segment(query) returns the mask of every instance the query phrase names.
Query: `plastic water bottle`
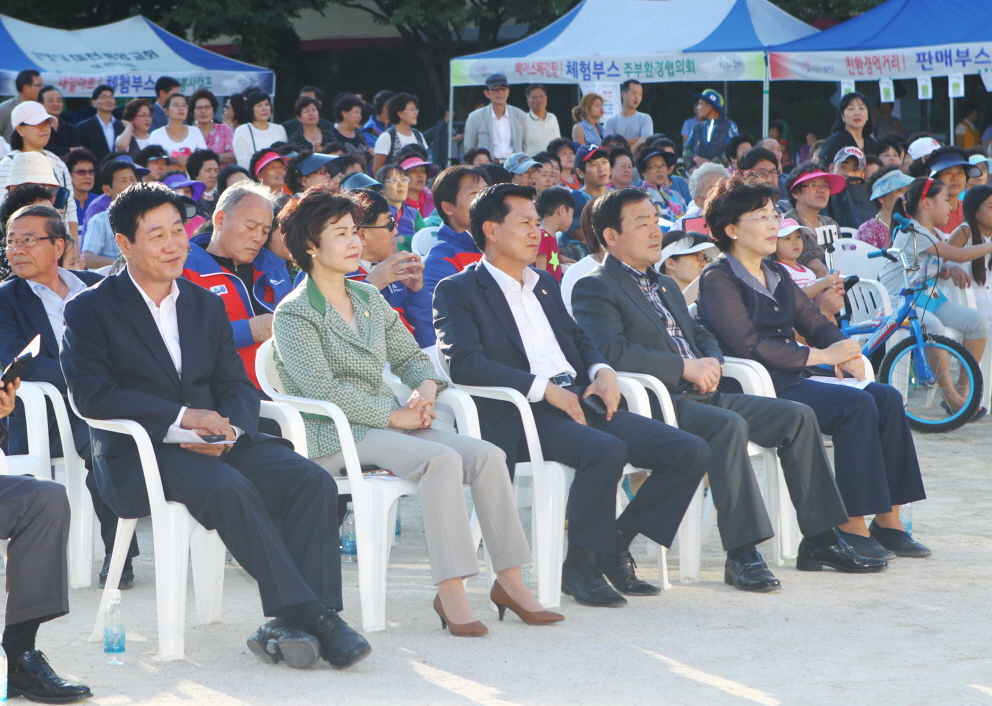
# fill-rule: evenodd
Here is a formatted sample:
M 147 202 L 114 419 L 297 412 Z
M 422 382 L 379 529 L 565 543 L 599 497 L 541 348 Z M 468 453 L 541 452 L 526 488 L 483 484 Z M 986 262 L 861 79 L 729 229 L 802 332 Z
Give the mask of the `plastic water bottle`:
M 350 501 L 347 505 L 347 510 L 341 533 L 341 547 L 342 561 L 346 563 L 357 563 L 357 552 L 356 529 L 353 510 L 353 505 Z
M 402 534 L 401 523 L 401 518 L 399 510 L 397 510 L 394 539 L 393 542 L 393 546 L 399 546 Z
M 906 504 L 900 505 L 899 516 L 906 532 L 911 535 L 913 530 L 912 505 L 908 503 Z
M 531 586 L 531 564 L 528 563 L 521 566 L 520 568 L 522 577 L 525 584 L 529 587 Z
M 121 605 L 121 590 L 111 590 L 110 599 L 105 615 L 104 634 L 104 651 L 108 658 L 107 665 L 123 665 L 122 656 L 125 652 L 126 636 L 126 630 L 123 619 Z
M 7 697 L 7 658 L 4 650 L 0 648 L 0 704 L 6 704 L 8 700 Z

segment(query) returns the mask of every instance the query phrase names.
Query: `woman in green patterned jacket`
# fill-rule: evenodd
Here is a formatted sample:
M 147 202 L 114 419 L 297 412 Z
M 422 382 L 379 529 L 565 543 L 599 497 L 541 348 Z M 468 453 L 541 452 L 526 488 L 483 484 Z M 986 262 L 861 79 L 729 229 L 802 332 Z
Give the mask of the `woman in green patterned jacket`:
M 426 540 L 437 592 L 433 607 L 454 635 L 477 636 L 489 632 L 476 618 L 465 592 L 463 579 L 479 572 L 462 486 L 468 484 L 498 579 L 491 596 L 502 612 L 508 607 L 529 623 L 556 622 L 563 616 L 543 610 L 522 579 L 519 567 L 532 559 L 517 512 L 503 452 L 488 442 L 432 429 L 435 396 L 447 386 L 392 308 L 372 285 L 347 280 L 346 275 L 357 270 L 361 247 L 357 224 L 363 220 L 354 201 L 316 186 L 279 213 L 286 244 L 296 263 L 309 274 L 305 283 L 285 298 L 276 310 L 273 325 L 277 364 L 288 394 L 333 402 L 346 412 L 361 462 L 378 466 L 419 484 Z M 306 420 L 309 455 L 332 474 L 344 466 L 336 429 L 329 419 Z M 385 364 L 415 392 L 402 407 L 382 379 Z

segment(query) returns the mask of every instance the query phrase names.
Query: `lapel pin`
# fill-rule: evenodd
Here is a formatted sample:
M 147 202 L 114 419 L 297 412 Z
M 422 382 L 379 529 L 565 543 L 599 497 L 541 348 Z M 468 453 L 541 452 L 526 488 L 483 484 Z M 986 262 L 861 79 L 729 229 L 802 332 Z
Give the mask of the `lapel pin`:
M 368 318 L 370 317 L 370 313 L 367 311 L 365 311 L 364 314 L 365 317 Z
M 662 285 L 661 290 L 662 292 L 667 293 L 667 289 L 663 286 Z
M 547 295 L 547 294 L 546 290 L 543 289 L 541 290 L 542 294 Z

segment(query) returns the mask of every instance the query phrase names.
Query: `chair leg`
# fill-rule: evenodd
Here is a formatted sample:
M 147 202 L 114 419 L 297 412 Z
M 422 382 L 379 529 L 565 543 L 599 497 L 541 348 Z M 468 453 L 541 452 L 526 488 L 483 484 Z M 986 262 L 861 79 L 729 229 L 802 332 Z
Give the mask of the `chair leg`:
M 388 525 L 391 508 L 386 506 L 380 489 L 376 488 L 371 494 L 370 507 L 364 508 L 356 506 L 355 511 L 359 583 L 363 628 L 363 632 L 381 631 L 385 629 L 385 582 L 388 564 L 388 557 L 395 525 L 391 529 Z
M 226 548 L 216 531 L 208 531 L 201 525 L 197 524 L 190 537 L 190 551 L 198 620 L 201 625 L 220 622 L 226 559 Z
M 672 587 L 669 580 L 667 562 L 667 550 L 663 545 L 652 542 L 649 543 L 655 546 L 659 576 L 662 590 L 670 590 Z
M 137 519 L 119 519 L 115 537 L 115 541 L 107 579 L 103 590 L 100 604 L 90 641 L 97 642 L 103 640 L 103 633 L 105 613 L 110 599 L 110 591 L 118 588 L 127 553 L 136 525 Z
M 693 583 L 698 581 L 701 561 L 702 520 L 703 500 L 703 483 L 701 482 L 685 513 L 678 532 L 679 540 L 680 576 L 681 583 Z
M 561 606 L 561 578 L 564 531 L 566 490 L 564 480 L 559 478 L 561 472 L 546 466 L 545 472 L 537 474 L 532 478 L 533 490 L 532 513 L 534 530 L 532 540 L 535 563 L 539 577 L 538 590 L 538 600 L 546 609 Z
M 170 509 L 161 517 L 153 516 L 153 534 L 155 557 L 156 595 L 159 645 L 159 657 L 161 661 L 178 660 L 184 658 L 184 646 L 190 537 L 195 522 L 184 507 Z

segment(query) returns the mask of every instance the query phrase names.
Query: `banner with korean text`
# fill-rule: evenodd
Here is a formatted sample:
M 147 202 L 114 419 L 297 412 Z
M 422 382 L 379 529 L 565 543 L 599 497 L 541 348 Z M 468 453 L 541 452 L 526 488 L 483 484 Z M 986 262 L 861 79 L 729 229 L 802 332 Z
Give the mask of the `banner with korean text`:
M 797 80 L 826 81 L 900 79 L 982 73 L 992 67 L 992 42 L 943 46 L 932 46 L 866 51 L 839 51 L 788 53 L 770 52 L 769 57 L 771 80 Z

